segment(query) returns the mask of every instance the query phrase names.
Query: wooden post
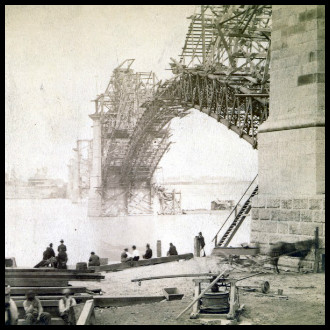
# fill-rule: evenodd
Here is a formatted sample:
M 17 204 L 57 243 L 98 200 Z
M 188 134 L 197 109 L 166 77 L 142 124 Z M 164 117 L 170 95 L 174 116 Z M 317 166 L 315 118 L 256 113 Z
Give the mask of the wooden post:
M 319 271 L 319 255 L 320 257 L 319 250 L 319 227 L 316 227 L 315 230 L 314 234 L 315 236 L 315 254 L 314 269 L 314 273 L 318 273 Z
M 199 236 L 195 236 L 194 241 L 194 256 L 196 257 L 200 257 L 200 243 L 198 237 Z
M 194 296 L 197 297 L 200 295 L 201 289 L 201 285 L 199 281 L 195 281 L 195 292 Z M 197 315 L 199 311 L 199 298 L 196 302 L 195 304 L 194 302 L 193 309 L 193 315 Z
M 161 240 L 157 240 L 157 256 L 158 258 L 161 257 L 162 253 L 161 252 Z

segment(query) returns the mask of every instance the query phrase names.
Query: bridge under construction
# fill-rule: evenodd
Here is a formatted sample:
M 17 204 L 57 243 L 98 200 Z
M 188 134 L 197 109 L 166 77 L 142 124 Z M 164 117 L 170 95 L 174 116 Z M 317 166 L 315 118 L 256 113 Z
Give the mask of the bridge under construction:
M 190 22 L 182 50 L 177 59 L 171 58 L 170 64 L 173 76 L 165 81 L 159 81 L 154 72 L 134 72 L 134 59 L 127 59 L 114 69 L 105 91 L 94 98 L 95 112 L 89 116 L 93 122 L 93 140 L 76 144 L 74 160 L 68 165 L 73 184 L 69 185 L 70 194 L 75 202 L 88 192 L 88 213 L 91 217 L 139 214 L 152 214 L 154 197 L 162 198 L 165 192 L 153 184 L 153 176 L 159 162 L 170 146 L 170 122 L 173 118 L 186 116 L 191 108 L 199 110 L 227 127 L 259 152 L 259 185 L 254 187 L 245 207 L 248 211 L 252 210 L 251 241 L 257 241 L 266 247 L 272 241 L 285 237 L 289 241 L 301 237 L 313 236 L 315 226 L 319 227 L 321 242 L 324 233 L 324 6 L 314 5 L 201 5 L 198 10 L 189 17 Z M 180 196 L 173 192 L 171 201 L 166 200 L 167 213 L 180 213 Z M 85 158 L 81 156 L 83 148 L 89 150 Z M 244 220 L 237 218 L 232 227 Z M 223 237 L 217 241 L 223 242 L 227 239 Z

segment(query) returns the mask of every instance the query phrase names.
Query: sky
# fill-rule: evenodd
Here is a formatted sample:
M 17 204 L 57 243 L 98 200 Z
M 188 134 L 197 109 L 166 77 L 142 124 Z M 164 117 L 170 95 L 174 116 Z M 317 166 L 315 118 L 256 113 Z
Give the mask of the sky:
M 137 71 L 155 71 L 159 79 L 165 79 L 171 77 L 169 69 L 170 56 L 177 59 L 183 45 L 189 22 L 186 18 L 195 12 L 196 7 L 192 5 L 124 5 L 92 6 L 6 5 L 5 10 L 5 142 L 5 160 L 6 172 L 13 168 L 24 180 L 34 173 L 36 168 L 47 167 L 50 177 L 67 180 L 67 166 L 77 139 L 92 139 L 91 119 L 87 116 L 95 111 L 93 100 L 97 94 L 104 91 L 114 68 L 127 58 L 135 58 L 132 68 Z M 159 164 L 165 176 L 176 176 L 189 175 L 197 178 L 204 175 L 233 176 L 245 179 L 253 178 L 257 171 L 257 152 L 246 142 L 229 130 L 204 114 L 194 110 L 191 115 L 182 119 L 174 119 L 172 123 L 172 138 L 175 143 Z

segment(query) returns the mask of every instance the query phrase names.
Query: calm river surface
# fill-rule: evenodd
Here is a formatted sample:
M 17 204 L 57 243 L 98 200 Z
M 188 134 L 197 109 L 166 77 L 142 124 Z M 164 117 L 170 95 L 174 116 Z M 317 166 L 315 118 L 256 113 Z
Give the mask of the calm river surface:
M 120 251 L 125 247 L 130 248 L 134 243 L 141 253 L 145 251 L 145 244 L 149 243 L 156 257 L 156 240 L 162 240 L 162 255 L 166 255 L 170 241 L 177 247 L 178 253 L 184 253 L 193 252 L 194 242 L 194 236 L 202 230 L 206 243 L 206 252 L 211 253 L 213 246 L 212 240 L 216 232 L 228 216 L 229 211 L 214 211 L 206 210 L 202 213 L 178 215 L 133 216 L 101 218 L 87 218 L 87 202 L 83 201 L 77 204 L 72 204 L 68 199 L 6 199 L 5 206 L 5 253 L 6 257 L 15 257 L 18 266 L 32 267 L 41 260 L 43 251 L 51 241 L 56 250 L 59 242 L 63 237 L 68 250 L 69 264 L 73 265 L 81 261 L 87 261 L 91 251 L 95 251 L 100 257 L 107 257 L 111 261 L 120 261 Z M 233 191 L 225 190 L 217 185 L 200 185 L 174 186 L 177 190 L 181 189 L 183 195 L 182 200 L 182 208 L 187 209 L 210 208 L 210 201 L 216 198 L 238 200 L 249 183 L 242 182 L 234 187 Z M 230 245 L 234 246 L 243 242 L 248 242 L 249 224 L 249 219 L 247 218 Z

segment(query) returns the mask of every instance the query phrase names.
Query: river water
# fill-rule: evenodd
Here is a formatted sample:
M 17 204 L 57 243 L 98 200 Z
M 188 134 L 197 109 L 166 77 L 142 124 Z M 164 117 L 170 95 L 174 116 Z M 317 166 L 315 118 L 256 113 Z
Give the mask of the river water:
M 42 259 L 42 253 L 51 241 L 57 249 L 60 239 L 64 239 L 68 250 L 69 264 L 73 265 L 81 261 L 87 261 L 91 251 L 95 251 L 100 257 L 106 257 L 112 262 L 119 261 L 121 250 L 125 247 L 130 248 L 134 243 L 141 253 L 145 251 L 145 244 L 149 243 L 156 257 L 156 240 L 162 240 L 162 256 L 166 255 L 170 241 L 177 247 L 178 253 L 186 253 L 193 252 L 194 246 L 194 236 L 202 230 L 206 243 L 206 253 L 210 254 L 214 245 L 212 241 L 215 234 L 227 217 L 230 211 L 214 211 L 206 210 L 201 213 L 191 213 L 180 215 L 165 215 L 131 216 L 100 218 L 87 218 L 87 202 L 83 201 L 77 204 L 72 204 L 68 199 L 7 199 L 5 205 L 5 253 L 6 257 L 15 257 L 18 266 L 32 267 Z M 221 199 L 233 199 L 237 201 L 249 183 L 243 182 L 232 191 L 211 185 L 176 187 L 176 189 L 181 188 L 183 195 L 182 200 L 184 209 L 210 208 L 210 201 L 217 197 Z M 232 241 L 230 245 L 234 246 L 244 242 L 249 242 L 249 218 L 247 218 Z

